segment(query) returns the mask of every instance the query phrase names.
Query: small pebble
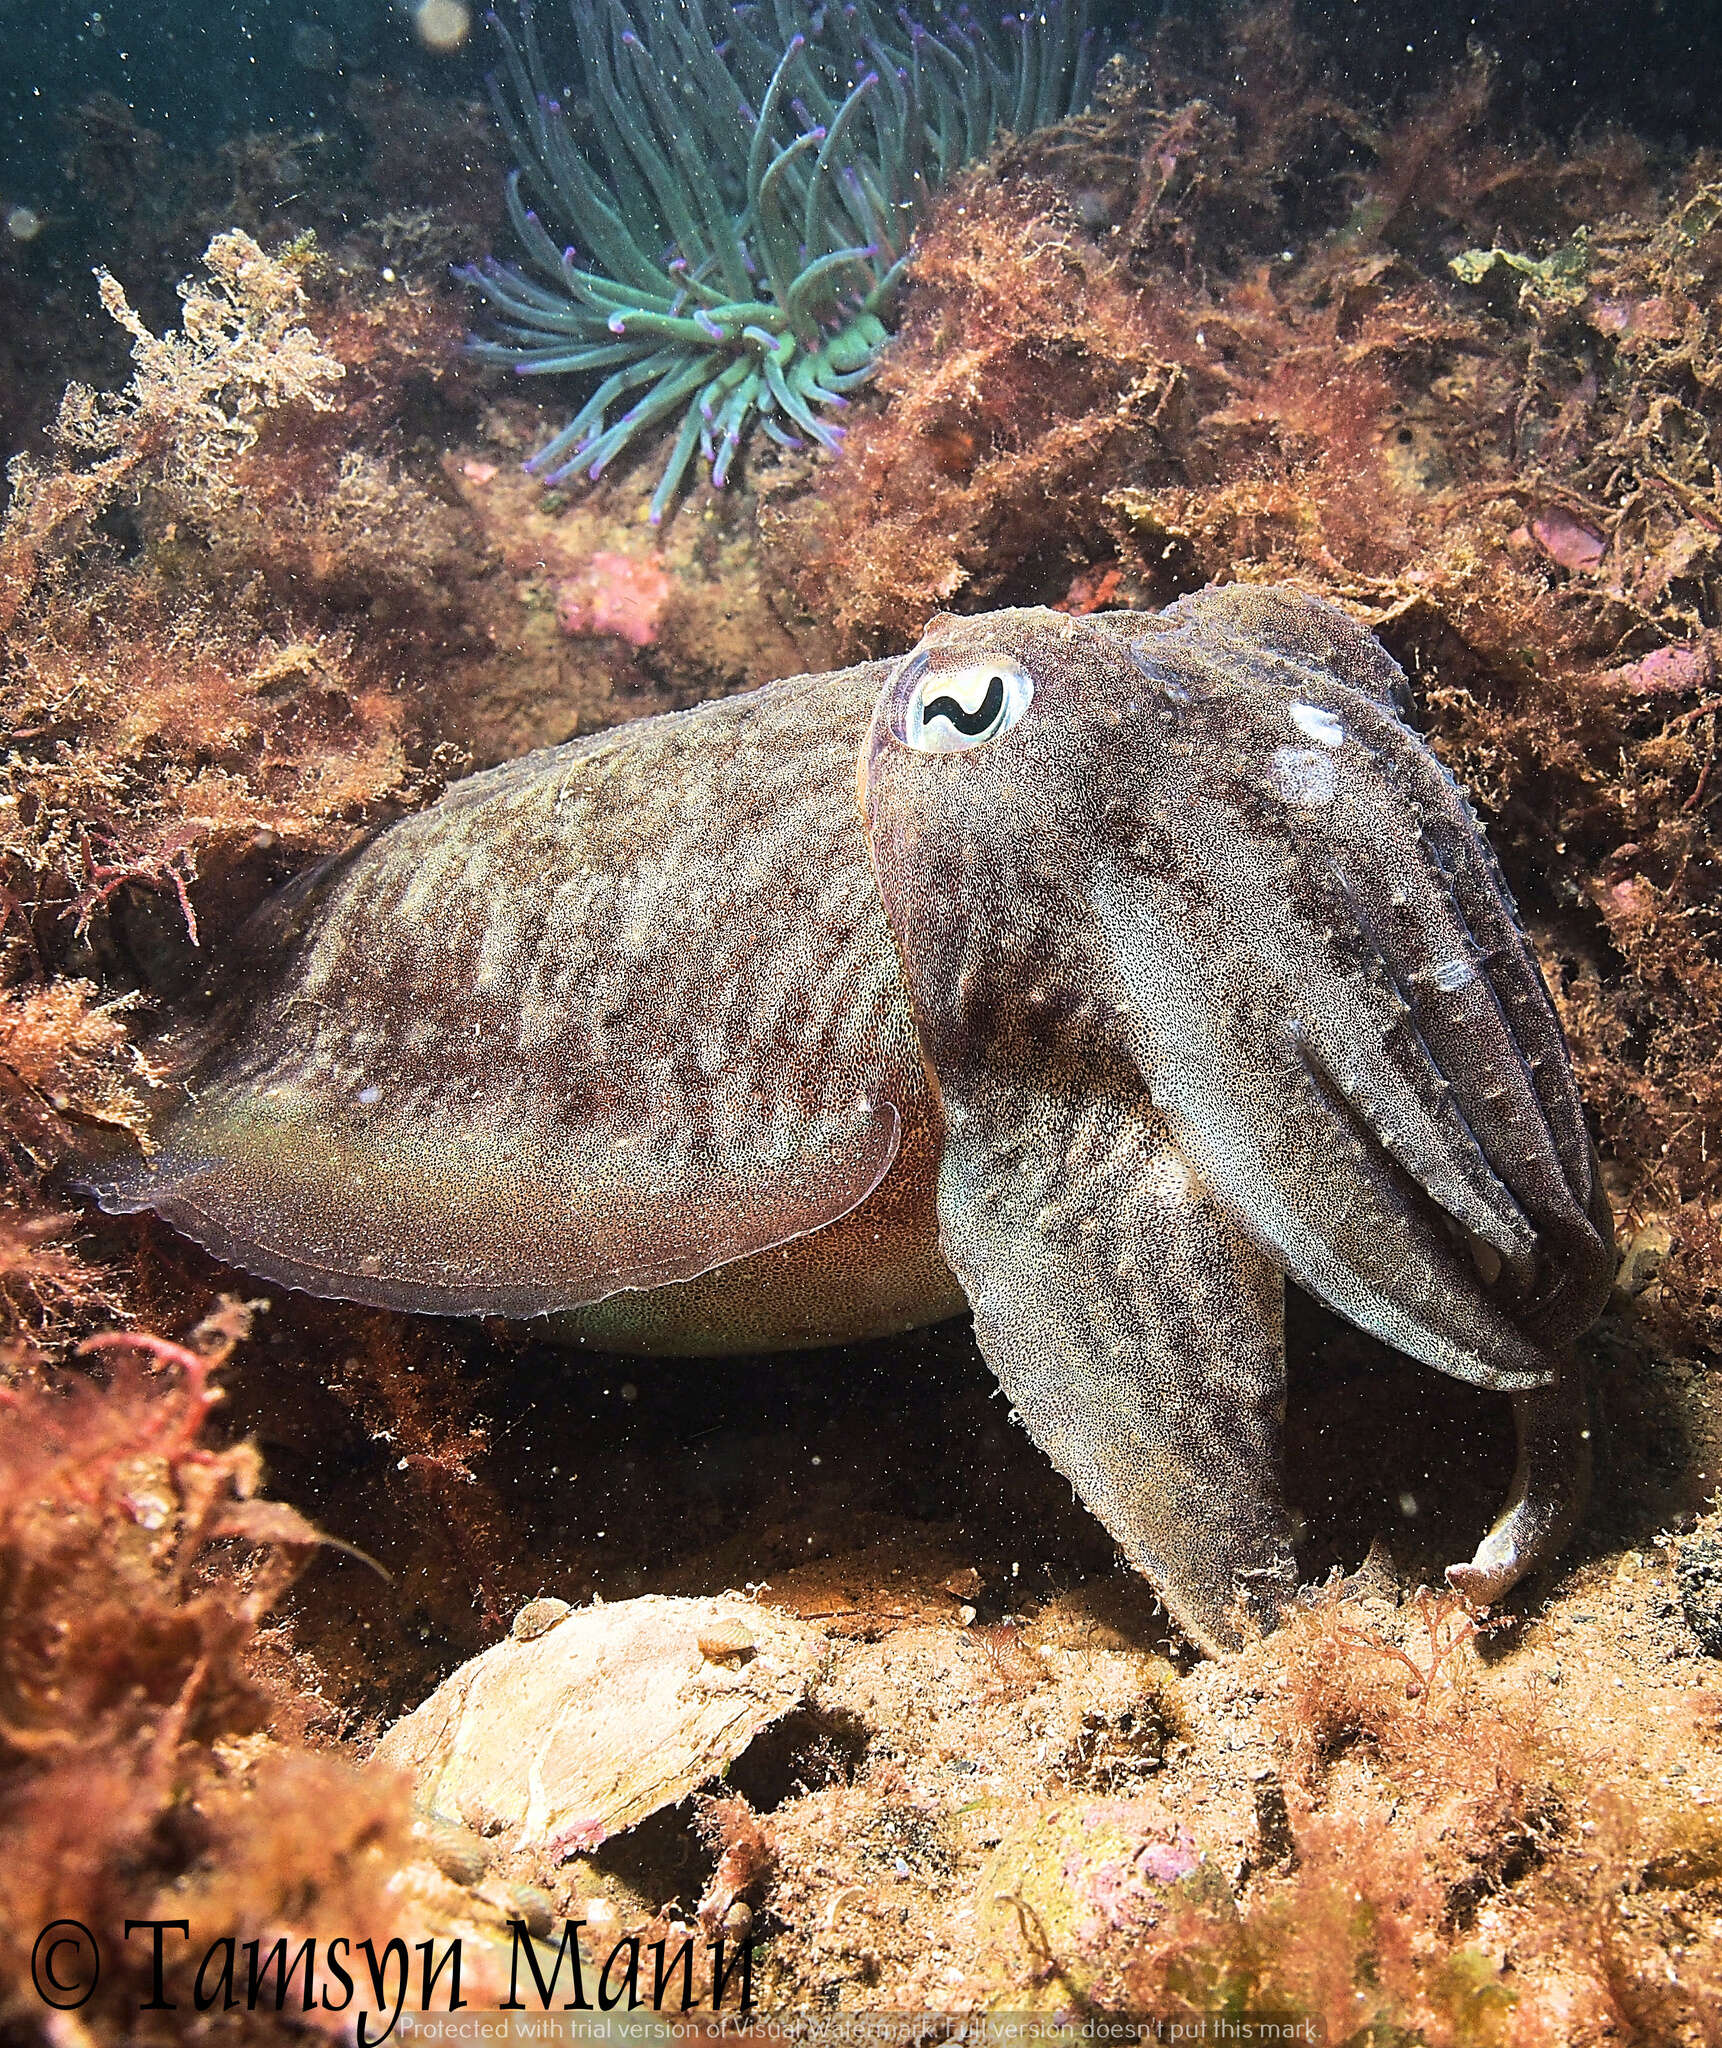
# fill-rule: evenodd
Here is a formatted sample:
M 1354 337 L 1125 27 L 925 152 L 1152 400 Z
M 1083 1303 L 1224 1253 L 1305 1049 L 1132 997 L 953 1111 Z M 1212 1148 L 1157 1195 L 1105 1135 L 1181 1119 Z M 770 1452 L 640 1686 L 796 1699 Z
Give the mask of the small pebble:
M 543 1635 L 552 1629 L 572 1611 L 570 1604 L 560 1599 L 546 1597 L 530 1601 L 518 1611 L 512 1623 L 511 1634 L 516 1640 L 529 1641 Z
M 699 1630 L 697 1641 L 701 1653 L 708 1661 L 733 1664 L 751 1657 L 757 1648 L 754 1632 L 740 1616 L 721 1616 L 703 1625 Z
M 541 1889 L 528 1886 L 509 1887 L 507 1897 L 512 1914 L 524 1924 L 529 1934 L 536 1939 L 548 1939 L 554 1925 L 555 1916 L 551 1900 Z

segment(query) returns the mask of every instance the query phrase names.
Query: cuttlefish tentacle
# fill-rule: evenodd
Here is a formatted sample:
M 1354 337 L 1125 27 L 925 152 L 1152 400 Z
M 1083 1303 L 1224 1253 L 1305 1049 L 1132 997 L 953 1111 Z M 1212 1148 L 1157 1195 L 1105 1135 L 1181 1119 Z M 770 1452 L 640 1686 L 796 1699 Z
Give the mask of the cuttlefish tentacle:
M 1507 1503 L 1470 1562 L 1447 1567 L 1447 1580 L 1474 1605 L 1490 1605 L 1519 1581 L 1557 1556 L 1575 1533 L 1588 1502 L 1593 1468 L 1592 1433 L 1582 1368 L 1572 1363 L 1549 1387 L 1513 1396 L 1518 1448 L 1516 1468 Z

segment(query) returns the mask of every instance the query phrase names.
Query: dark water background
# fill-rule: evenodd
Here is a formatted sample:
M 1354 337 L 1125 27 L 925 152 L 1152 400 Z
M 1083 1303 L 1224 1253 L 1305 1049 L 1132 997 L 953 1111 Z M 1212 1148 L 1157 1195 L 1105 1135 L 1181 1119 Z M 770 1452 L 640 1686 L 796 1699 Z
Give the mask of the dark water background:
M 391 0 L 106 0 L 98 6 L 0 4 L 0 200 L 46 211 L 67 203 L 60 164 L 67 113 L 94 92 L 112 92 L 177 148 L 205 148 L 246 130 L 342 124 L 354 82 L 379 78 L 408 81 L 438 95 L 477 93 L 492 52 L 481 0 L 473 6 L 473 33 L 452 53 L 432 53 L 419 44 L 409 10 Z M 1501 57 L 1501 111 L 1556 136 L 1615 120 L 1675 145 L 1722 141 L 1722 12 L 1714 0 L 1648 0 L 1648 4 L 1598 5 L 1572 0 L 1499 0 L 1483 7 L 1419 0 L 1301 0 L 1296 19 L 1318 40 L 1344 82 L 1386 103 L 1427 88 L 1479 41 Z M 1158 11 L 1108 0 L 1096 17 L 1121 38 Z M 1215 11 L 1215 0 L 1197 0 L 1186 12 Z M 540 14 L 553 25 L 558 0 L 547 0 Z
M 7 199 L 52 203 L 66 112 L 94 92 L 108 91 L 127 101 L 139 123 L 162 131 L 177 147 L 206 148 L 245 130 L 273 127 L 294 131 L 343 120 L 348 91 L 355 80 L 382 75 L 411 81 L 439 93 L 481 91 L 487 43 L 482 1 L 472 9 L 474 30 L 463 47 L 447 54 L 428 53 L 415 35 L 410 10 L 385 0 L 186 0 L 186 4 L 159 4 L 159 0 L 111 0 L 111 4 L 23 6 L 8 0 L 0 9 L 6 45 L 0 59 L 0 190 Z

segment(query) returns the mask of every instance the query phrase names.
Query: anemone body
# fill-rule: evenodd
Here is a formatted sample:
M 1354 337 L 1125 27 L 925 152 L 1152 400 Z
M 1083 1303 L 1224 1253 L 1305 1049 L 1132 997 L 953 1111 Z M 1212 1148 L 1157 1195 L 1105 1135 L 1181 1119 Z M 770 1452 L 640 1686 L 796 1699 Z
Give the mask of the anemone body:
M 864 0 L 807 7 L 787 0 L 571 0 L 578 86 L 555 89 L 528 0 L 515 32 L 492 16 L 505 59 L 491 94 L 517 159 L 506 193 L 524 264 L 485 259 L 459 273 L 502 315 L 495 336 L 473 341 L 474 352 L 524 375 L 583 375 L 592 386 L 583 407 L 527 464 L 550 484 L 598 474 L 633 440 L 676 428 L 650 513 L 659 522 L 697 456 L 722 488 L 752 427 L 790 445 L 838 446 L 846 394 L 871 375 L 915 223 L 930 194 L 1006 129 L 1023 134 L 1085 103 L 1092 67 L 1082 0 L 1048 0 L 1041 10 L 987 24 L 961 6 L 922 23 Z

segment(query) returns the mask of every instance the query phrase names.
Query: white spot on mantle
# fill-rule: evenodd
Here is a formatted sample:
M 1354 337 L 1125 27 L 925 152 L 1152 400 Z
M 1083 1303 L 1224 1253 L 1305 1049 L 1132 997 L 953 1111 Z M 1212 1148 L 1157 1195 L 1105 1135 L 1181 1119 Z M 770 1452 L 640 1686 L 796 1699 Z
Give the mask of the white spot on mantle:
M 1335 765 L 1330 753 L 1282 746 L 1273 752 L 1270 762 L 1270 781 L 1276 793 L 1287 803 L 1304 808 L 1320 808 L 1333 800 L 1338 785 Z
M 1290 706 L 1290 716 L 1293 723 L 1305 737 L 1328 749 L 1337 749 L 1343 746 L 1346 736 L 1342 721 L 1336 713 L 1320 707 L 1297 701 Z

